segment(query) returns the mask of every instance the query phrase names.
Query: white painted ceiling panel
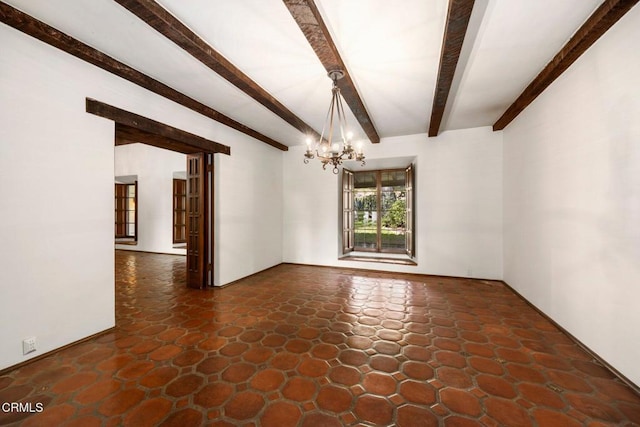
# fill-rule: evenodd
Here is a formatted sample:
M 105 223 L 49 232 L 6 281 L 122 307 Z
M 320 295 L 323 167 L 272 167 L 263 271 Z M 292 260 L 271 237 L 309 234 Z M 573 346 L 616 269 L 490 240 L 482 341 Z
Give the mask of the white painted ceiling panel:
M 14 0 L 8 3 L 42 21 L 183 93 L 252 128 L 286 145 L 294 145 L 301 142 L 301 133 L 195 59 L 186 52 L 115 2 L 110 0 L 93 0 L 89 2 L 81 0 L 58 0 L 51 2 Z
M 383 0 L 357 0 L 353 1 L 321 0 L 318 4 L 347 67 L 362 97 L 380 136 L 384 137 L 422 133 L 426 132 L 430 117 L 447 9 L 447 1 L 406 0 L 400 4 Z
M 325 22 L 380 136 L 389 137 L 427 132 L 429 124 L 448 5 L 448 0 L 315 0 Z M 465 42 L 470 50 L 466 63 L 457 70 L 458 89 L 450 97 L 441 131 L 492 125 L 600 4 L 600 0 L 481 0 L 487 6 L 475 37 Z M 322 130 L 330 98 L 331 83 L 324 68 L 282 0 L 157 0 L 160 4 L 290 110 L 318 132 Z M 303 144 L 306 136 L 192 57 L 113 0 L 7 0 L 13 6 L 246 125 L 286 145 Z M 347 119 L 358 140 L 367 138 L 349 110 Z
M 601 0 L 562 1 L 554 0 L 490 0 L 459 88 L 452 105 L 446 129 L 458 129 L 492 125 L 506 110 L 600 4 Z
M 162 0 L 158 2 L 255 82 L 317 131 L 321 132 L 331 96 L 331 83 L 313 50 L 281 0 L 262 0 L 218 1 L 213 8 L 211 0 L 194 0 L 187 2 L 180 0 Z M 305 136 L 297 132 L 292 145 L 304 143 Z

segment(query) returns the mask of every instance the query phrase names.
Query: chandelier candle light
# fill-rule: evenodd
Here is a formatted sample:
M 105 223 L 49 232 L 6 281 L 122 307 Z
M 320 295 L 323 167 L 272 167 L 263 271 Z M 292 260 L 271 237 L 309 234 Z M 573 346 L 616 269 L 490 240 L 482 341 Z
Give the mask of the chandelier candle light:
M 362 142 L 358 143 L 357 149 L 353 148 L 351 140 L 353 135 L 351 132 L 345 132 L 347 124 L 339 88 L 336 81 L 345 76 L 343 70 L 333 70 L 327 74 L 333 80 L 332 93 L 332 98 L 320 139 L 314 143 L 311 138 L 307 138 L 307 149 L 304 155 L 304 163 L 308 164 L 310 159 L 317 157 L 322 163 L 324 170 L 328 164 L 333 165 L 333 173 L 338 174 L 338 167 L 342 164 L 344 160 L 354 160 L 362 162 L 363 167 L 365 164 L 365 158 L 362 147 Z M 341 134 L 336 137 L 341 138 L 342 148 L 340 142 L 333 142 L 334 132 L 334 120 L 336 117 Z M 325 132 L 328 126 L 328 131 L 326 141 L 325 138 Z

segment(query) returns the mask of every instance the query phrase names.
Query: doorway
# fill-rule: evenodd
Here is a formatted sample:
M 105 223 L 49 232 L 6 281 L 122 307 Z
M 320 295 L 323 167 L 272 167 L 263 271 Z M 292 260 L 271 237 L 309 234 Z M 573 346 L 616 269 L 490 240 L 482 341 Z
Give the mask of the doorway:
M 152 253 L 160 253 L 186 256 L 185 262 L 188 268 L 190 286 L 200 288 L 212 285 L 209 274 L 212 269 L 212 249 L 211 222 L 208 217 L 212 212 L 211 188 L 213 181 L 213 170 L 207 166 L 212 160 L 212 155 L 208 153 L 186 154 L 159 148 L 141 142 L 115 146 L 115 173 L 128 173 L 131 179 L 125 179 L 120 175 L 116 176 L 115 193 L 115 237 L 116 249 Z M 185 179 L 174 178 L 174 168 L 183 167 Z
M 214 184 L 213 157 L 216 152 L 230 155 L 230 147 L 198 136 L 173 127 L 95 100 L 86 98 L 86 112 L 115 121 L 115 146 L 127 145 L 139 143 L 185 154 L 187 155 L 187 186 L 186 190 L 187 236 L 187 286 L 200 289 L 213 285 L 214 215 Z M 140 176 L 136 195 L 140 198 L 142 176 Z M 139 204 L 135 209 L 139 219 Z

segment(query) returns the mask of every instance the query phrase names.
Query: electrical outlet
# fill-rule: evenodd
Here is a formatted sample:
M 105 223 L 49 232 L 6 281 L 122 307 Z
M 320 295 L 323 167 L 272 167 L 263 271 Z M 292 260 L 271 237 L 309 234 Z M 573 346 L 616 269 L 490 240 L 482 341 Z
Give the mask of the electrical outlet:
M 23 355 L 29 354 L 30 353 L 36 351 L 36 337 L 28 337 L 23 340 Z

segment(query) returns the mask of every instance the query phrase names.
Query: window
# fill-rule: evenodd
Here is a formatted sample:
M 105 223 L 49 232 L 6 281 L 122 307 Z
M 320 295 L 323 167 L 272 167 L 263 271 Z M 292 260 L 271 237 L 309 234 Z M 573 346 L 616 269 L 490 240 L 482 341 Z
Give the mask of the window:
M 132 184 L 125 184 L 115 183 L 115 238 L 118 243 L 128 243 L 137 241 L 137 181 Z
M 173 244 L 186 243 L 186 179 L 173 179 Z
M 414 226 L 413 191 L 413 166 L 404 169 L 355 172 L 343 169 L 342 194 L 342 203 L 343 215 L 342 219 L 343 231 L 342 235 L 343 253 L 355 251 L 390 253 L 405 253 L 410 256 L 414 257 L 414 247 L 413 230 Z

